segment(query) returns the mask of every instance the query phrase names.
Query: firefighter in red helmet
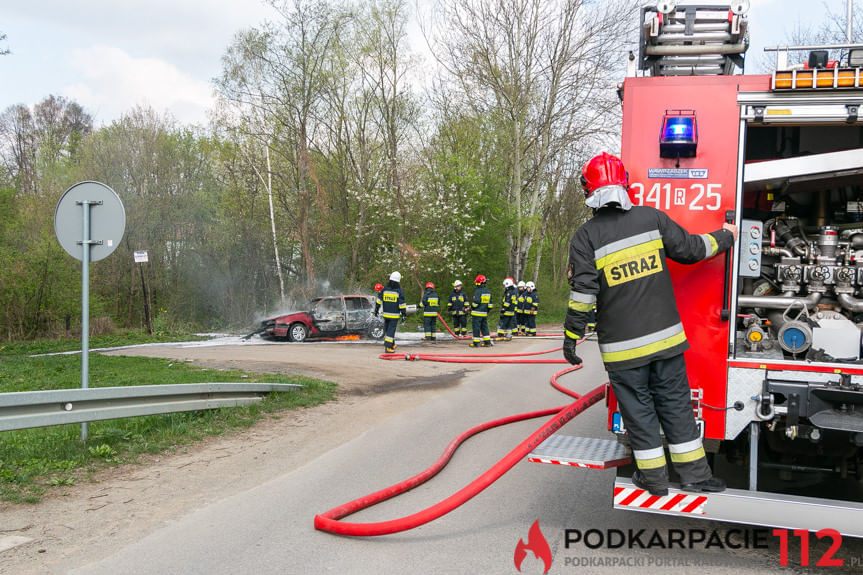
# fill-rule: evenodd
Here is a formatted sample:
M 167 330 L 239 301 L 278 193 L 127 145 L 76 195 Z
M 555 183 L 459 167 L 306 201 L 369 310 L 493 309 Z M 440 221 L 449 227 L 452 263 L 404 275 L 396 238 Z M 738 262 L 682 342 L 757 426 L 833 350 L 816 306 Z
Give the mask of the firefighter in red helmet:
M 471 320 L 473 337 L 469 347 L 486 347 L 493 346 L 490 335 L 488 324 L 488 314 L 493 307 L 493 300 L 491 292 L 486 286 L 487 279 L 484 275 L 480 274 L 476 276 L 475 283 L 476 287 L 471 304 Z
M 423 296 L 420 302 L 420 307 L 423 311 L 423 320 L 425 336 L 425 340 L 435 342 L 436 340 L 436 324 L 439 308 L 439 297 L 435 290 L 435 285 L 431 282 L 427 282 L 425 288 Z
M 675 301 L 667 259 L 690 265 L 730 249 L 737 237 L 737 227 L 730 224 L 707 234 L 691 235 L 662 211 L 646 206 L 633 206 L 628 193 L 628 175 L 620 159 L 606 152 L 591 159 L 583 168 L 581 181 L 587 206 L 593 208 L 595 214 L 575 232 L 570 243 L 568 274 L 571 290 L 565 322 L 564 357 L 573 365 L 582 363 L 576 352 L 576 342 L 583 337 L 591 309 L 597 304 L 596 327 L 600 352 L 623 417 L 637 467 L 632 482 L 654 495 L 667 495 L 669 478 L 660 430 L 660 424 L 667 440 L 672 463 L 680 478 L 682 490 L 701 492 L 724 491 L 725 482 L 712 476 L 693 414 L 683 352 L 688 346 Z

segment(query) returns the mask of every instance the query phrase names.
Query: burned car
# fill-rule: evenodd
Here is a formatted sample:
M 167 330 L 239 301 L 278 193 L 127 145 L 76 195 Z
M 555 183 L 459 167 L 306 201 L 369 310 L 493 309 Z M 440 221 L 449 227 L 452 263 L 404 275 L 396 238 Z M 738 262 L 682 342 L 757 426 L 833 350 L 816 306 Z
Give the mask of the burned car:
M 308 311 L 293 312 L 264 320 L 257 332 L 263 337 L 275 339 L 286 339 L 293 342 L 301 342 L 311 338 L 332 338 L 351 335 L 365 336 L 374 339 L 381 339 L 384 335 L 384 326 L 382 318 L 373 315 L 375 297 L 363 295 L 344 295 L 342 296 L 320 297 L 312 299 Z

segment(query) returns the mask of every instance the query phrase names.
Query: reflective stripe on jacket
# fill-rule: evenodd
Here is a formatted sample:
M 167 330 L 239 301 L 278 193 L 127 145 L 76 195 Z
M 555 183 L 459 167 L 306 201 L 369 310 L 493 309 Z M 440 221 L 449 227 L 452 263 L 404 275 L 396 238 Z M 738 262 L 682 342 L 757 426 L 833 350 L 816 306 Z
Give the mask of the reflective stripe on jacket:
M 534 290 L 526 290 L 524 296 L 525 303 L 524 308 L 524 313 L 530 315 L 535 315 L 538 313 L 539 297 L 537 292 L 534 288 Z
M 454 290 L 450 295 L 448 300 L 447 307 L 448 311 L 454 315 L 464 315 L 467 302 L 467 296 L 463 290 L 456 291 Z
M 569 337 L 582 338 L 590 311 L 596 303 L 597 310 L 596 324 L 600 351 L 607 371 L 636 368 L 657 359 L 672 357 L 689 349 L 676 304 L 666 258 L 682 264 L 691 264 L 711 257 L 729 248 L 733 242 L 732 232 L 721 229 L 707 234 L 691 235 L 663 212 L 647 206 L 634 206 L 626 212 L 611 206 L 599 209 L 592 218 L 577 230 L 571 239 L 568 271 L 571 291 L 564 327 Z
M 438 315 L 439 301 L 439 297 L 433 289 L 427 289 L 420 303 L 420 308 L 423 308 L 423 317 L 434 317 Z
M 485 285 L 476 287 L 471 304 L 471 315 L 473 316 L 482 317 L 487 316 L 489 311 L 493 308 L 493 300 L 491 292 Z
M 405 313 L 406 307 L 404 292 L 400 287 L 396 288 L 386 287 L 380 292 L 376 302 L 377 306 L 382 306 L 382 315 L 384 318 L 397 319 Z
M 518 304 L 517 288 L 514 286 L 505 289 L 501 305 L 501 313 L 506 316 L 514 316 L 516 308 Z

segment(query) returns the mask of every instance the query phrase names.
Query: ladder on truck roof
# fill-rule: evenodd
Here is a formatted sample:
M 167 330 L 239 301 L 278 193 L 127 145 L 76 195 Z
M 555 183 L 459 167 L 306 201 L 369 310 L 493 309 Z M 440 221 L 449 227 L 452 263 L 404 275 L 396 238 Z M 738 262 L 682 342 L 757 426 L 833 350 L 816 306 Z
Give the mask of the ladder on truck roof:
M 670 1 L 659 1 L 655 7 L 646 6 L 641 9 L 641 23 L 638 67 L 654 76 L 730 75 L 738 68 L 743 69 L 743 55 L 748 47 L 747 22 L 745 14 L 748 10 L 749 0 L 742 0 L 723 5 L 696 4 L 678 5 Z

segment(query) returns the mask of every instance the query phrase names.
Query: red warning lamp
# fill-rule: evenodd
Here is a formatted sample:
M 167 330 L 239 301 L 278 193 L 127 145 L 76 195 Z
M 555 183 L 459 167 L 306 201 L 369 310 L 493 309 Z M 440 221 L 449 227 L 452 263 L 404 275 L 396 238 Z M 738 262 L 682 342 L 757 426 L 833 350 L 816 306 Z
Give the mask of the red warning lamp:
M 697 129 L 696 118 L 694 110 L 666 111 L 663 119 L 660 140 L 660 158 L 688 158 L 695 157 L 697 145 Z

